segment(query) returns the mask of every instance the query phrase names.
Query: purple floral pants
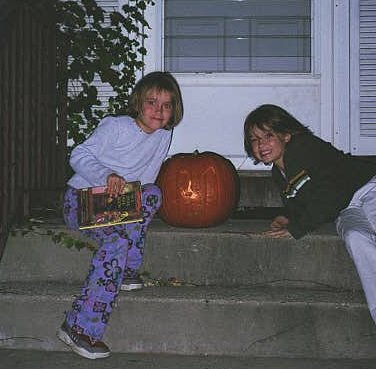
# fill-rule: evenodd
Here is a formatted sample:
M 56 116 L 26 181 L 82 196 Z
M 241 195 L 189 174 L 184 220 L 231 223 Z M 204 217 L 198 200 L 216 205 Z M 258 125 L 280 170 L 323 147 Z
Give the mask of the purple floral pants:
M 121 286 L 124 275 L 133 275 L 142 265 L 147 227 L 161 204 L 161 193 L 158 187 L 153 184 L 142 185 L 142 201 L 144 217 L 142 222 L 91 229 L 82 231 L 85 235 L 95 240 L 99 247 L 92 259 L 87 277 L 80 293 L 73 302 L 72 309 L 66 315 L 66 322 L 75 331 L 86 335 L 99 342 L 102 338 Z M 77 190 L 70 188 L 65 192 L 64 203 L 64 218 L 68 228 L 78 230 L 77 209 Z

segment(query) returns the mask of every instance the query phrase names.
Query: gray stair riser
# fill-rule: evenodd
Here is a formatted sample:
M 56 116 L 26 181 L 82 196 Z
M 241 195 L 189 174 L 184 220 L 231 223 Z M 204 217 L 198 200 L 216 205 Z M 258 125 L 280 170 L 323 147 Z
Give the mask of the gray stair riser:
M 83 281 L 87 274 L 91 258 L 93 253 L 86 249 L 79 250 L 71 249 L 53 242 L 50 236 L 40 233 L 31 233 L 24 236 L 18 235 L 9 237 L 0 265 L 0 281 L 64 281 L 68 283 L 73 283 L 77 281 Z M 63 227 L 54 229 L 58 232 L 67 230 Z
M 143 271 L 148 273 L 154 279 L 166 279 L 173 277 L 189 283 L 201 285 L 250 285 L 262 283 L 288 283 L 317 286 L 325 285 L 337 288 L 354 289 L 361 289 L 359 279 L 351 260 L 338 237 L 331 235 L 313 235 L 301 240 L 273 240 L 251 235 L 237 229 L 230 231 L 226 229 L 186 230 L 167 229 L 163 226 L 159 227 L 152 226 L 148 234 Z M 21 235 L 10 237 L 0 267 L 0 281 L 28 281 L 35 280 L 66 281 L 67 283 L 82 282 L 86 276 L 92 252 L 87 250 L 78 251 L 54 244 L 49 236 L 38 234 L 29 234 L 23 237 Z M 63 226 L 55 231 L 66 230 Z
M 323 285 L 337 288 L 352 289 L 361 289 L 359 279 L 352 261 L 340 240 L 335 237 L 311 237 L 305 240 L 273 240 L 236 233 L 232 234 L 210 234 L 200 235 L 193 233 L 176 234 L 158 232 L 149 236 L 144 266 L 144 270 L 151 274 L 155 278 L 166 279 L 170 277 L 176 277 L 185 281 L 200 285 L 249 285 L 267 283 L 286 283 L 317 286 Z
M 180 298 L 121 294 L 104 339 L 114 352 L 153 353 L 172 353 L 193 355 L 206 354 L 276 357 L 354 358 L 376 358 L 376 332 L 367 310 L 365 304 L 317 303 L 294 302 L 226 299 L 194 298 Z M 61 323 L 63 316 L 62 312 L 70 306 L 72 297 L 67 295 L 53 296 L 24 295 L 15 293 L 9 295 L 3 294 L 0 300 L 1 318 L 0 331 L 2 347 L 43 349 L 42 350 L 66 350 L 66 347 L 55 338 L 55 330 Z
M 259 207 L 283 207 L 281 200 L 278 190 L 271 177 L 269 172 L 262 172 L 264 171 L 255 173 L 256 174 L 252 176 L 248 176 L 243 174 L 240 175 L 240 193 L 238 207 L 239 209 Z

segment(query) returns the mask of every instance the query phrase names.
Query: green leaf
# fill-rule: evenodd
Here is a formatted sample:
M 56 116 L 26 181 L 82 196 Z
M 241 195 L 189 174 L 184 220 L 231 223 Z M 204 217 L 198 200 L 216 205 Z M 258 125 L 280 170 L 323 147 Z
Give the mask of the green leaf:
M 147 51 L 143 46 L 143 41 L 147 36 L 143 32 L 143 27 L 149 27 L 144 15 L 145 9 L 155 3 L 151 0 L 130 0 L 122 8 L 122 13 L 115 10 L 109 12 L 110 26 L 104 23 L 104 9 L 94 0 L 69 1 L 57 0 L 56 3 L 58 56 L 57 61 L 57 79 L 60 86 L 70 85 L 70 95 L 62 99 L 67 101 L 66 113 L 67 117 L 67 137 L 73 141 L 73 147 L 84 141 L 96 126 L 106 112 L 126 111 L 129 94 L 135 83 L 135 75 L 144 67 L 143 58 Z M 113 93 L 106 108 L 98 109 L 100 105 L 97 94 L 97 90 L 92 85 L 96 72 L 103 82 L 109 83 L 112 88 Z

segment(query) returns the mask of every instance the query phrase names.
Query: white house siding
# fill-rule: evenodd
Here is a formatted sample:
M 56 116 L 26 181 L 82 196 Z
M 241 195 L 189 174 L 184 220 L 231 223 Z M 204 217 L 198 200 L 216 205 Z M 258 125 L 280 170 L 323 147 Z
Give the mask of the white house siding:
M 179 74 L 175 75 L 180 84 L 184 100 L 185 112 L 184 118 L 180 125 L 175 129 L 173 142 L 170 149 L 170 155 L 180 152 L 207 151 L 214 151 L 229 158 L 238 169 L 263 169 L 247 158 L 243 148 L 243 123 L 247 113 L 262 103 L 274 103 L 282 106 L 311 128 L 319 136 L 345 151 L 360 155 L 376 155 L 376 137 L 374 128 L 376 112 L 373 110 L 376 75 L 374 65 L 375 38 L 376 0 L 312 0 L 313 12 L 312 44 L 313 66 L 311 74 Z M 151 28 L 145 45 L 147 49 L 145 73 L 163 69 L 163 1 L 159 0 L 154 6 L 148 8 L 146 16 Z M 369 28 L 366 33 L 359 33 L 365 26 Z M 126 0 L 119 0 L 120 5 Z

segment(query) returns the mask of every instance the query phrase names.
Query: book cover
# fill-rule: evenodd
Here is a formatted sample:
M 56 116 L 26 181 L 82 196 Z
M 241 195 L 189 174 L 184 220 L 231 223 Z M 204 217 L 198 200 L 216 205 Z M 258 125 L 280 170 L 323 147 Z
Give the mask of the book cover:
M 140 221 L 143 219 L 142 215 L 141 192 L 141 185 L 139 181 L 127 182 L 122 194 L 117 197 L 110 197 L 107 193 L 107 186 L 85 188 L 78 190 L 78 215 L 79 229 L 87 229 L 127 223 Z

